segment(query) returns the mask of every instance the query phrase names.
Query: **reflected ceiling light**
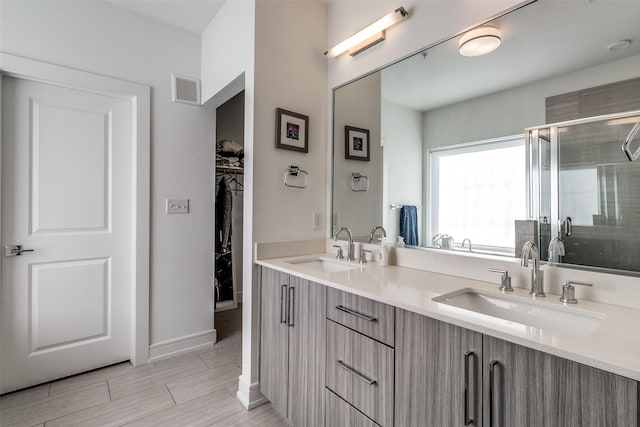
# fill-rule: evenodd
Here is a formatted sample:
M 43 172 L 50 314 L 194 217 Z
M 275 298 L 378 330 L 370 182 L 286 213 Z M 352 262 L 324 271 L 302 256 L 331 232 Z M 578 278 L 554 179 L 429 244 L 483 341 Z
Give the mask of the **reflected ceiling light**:
M 406 18 L 409 14 L 405 7 L 400 7 L 381 18 L 357 33 L 338 44 L 324 53 L 327 58 L 335 58 L 348 50 L 351 57 L 356 55 L 384 40 L 385 40 L 385 30 Z
M 613 43 L 608 46 L 608 50 L 614 51 L 624 49 L 628 47 L 629 47 L 632 42 L 633 41 L 629 39 L 625 39 Z
M 491 27 L 482 27 L 469 31 L 463 35 L 459 42 L 459 52 L 461 55 L 471 57 L 484 55 L 493 51 L 499 47 L 501 43 L 501 33 L 497 28 Z
M 636 116 L 624 118 L 608 120 L 605 125 L 614 126 L 623 125 L 634 124 L 638 122 L 638 117 L 636 114 Z

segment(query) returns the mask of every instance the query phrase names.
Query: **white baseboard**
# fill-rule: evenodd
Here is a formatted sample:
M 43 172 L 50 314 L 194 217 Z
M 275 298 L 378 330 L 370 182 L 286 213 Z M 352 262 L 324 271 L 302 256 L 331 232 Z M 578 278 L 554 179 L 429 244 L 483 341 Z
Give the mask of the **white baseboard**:
M 250 410 L 269 402 L 268 401 L 261 392 L 259 383 L 255 383 L 251 384 L 245 381 L 244 376 L 241 375 L 239 378 L 239 383 L 238 388 L 237 397 L 241 403 L 247 410 Z
M 181 354 L 213 346 L 217 340 L 217 331 L 214 329 L 209 330 L 173 339 L 150 345 L 150 354 L 149 363 L 155 362 L 177 356 Z

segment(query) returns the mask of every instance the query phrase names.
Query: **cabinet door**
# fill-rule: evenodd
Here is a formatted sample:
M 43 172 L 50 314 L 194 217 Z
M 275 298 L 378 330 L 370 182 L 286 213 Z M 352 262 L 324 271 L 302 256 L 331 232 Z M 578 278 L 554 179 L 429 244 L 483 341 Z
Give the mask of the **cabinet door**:
M 326 339 L 326 290 L 325 286 L 292 276 L 288 292 L 289 300 L 289 317 L 288 321 L 289 337 L 289 382 L 288 419 L 296 426 L 315 427 L 324 426 L 325 407 L 324 403 Z
M 638 426 L 638 382 L 561 358 L 494 338 L 484 336 L 484 425 L 493 427 L 512 426 L 560 427 L 605 426 Z
M 286 274 L 262 267 L 261 272 L 261 343 L 260 366 L 260 388 L 263 395 L 270 400 L 279 413 L 285 417 L 287 416 L 288 356 L 288 337 L 289 331 L 286 323 L 288 284 L 289 278 Z
M 465 329 L 410 312 L 396 309 L 396 368 L 395 372 L 396 390 L 395 409 L 396 423 L 400 426 L 448 426 L 481 425 L 482 382 L 482 335 Z

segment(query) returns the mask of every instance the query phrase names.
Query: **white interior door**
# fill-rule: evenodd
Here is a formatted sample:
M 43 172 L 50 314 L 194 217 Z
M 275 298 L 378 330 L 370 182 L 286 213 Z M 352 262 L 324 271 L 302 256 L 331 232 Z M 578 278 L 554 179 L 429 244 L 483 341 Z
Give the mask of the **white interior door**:
M 132 104 L 127 100 L 20 79 L 3 77 L 2 82 L 2 247 L 0 393 L 6 392 L 129 359 L 131 272 L 131 220 Z M 33 250 L 14 257 L 5 252 L 10 244 Z

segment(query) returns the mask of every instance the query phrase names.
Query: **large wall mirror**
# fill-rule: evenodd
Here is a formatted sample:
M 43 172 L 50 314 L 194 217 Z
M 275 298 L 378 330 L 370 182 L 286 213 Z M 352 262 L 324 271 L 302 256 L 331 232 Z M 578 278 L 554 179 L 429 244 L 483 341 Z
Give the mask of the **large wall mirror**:
M 640 1 L 575 2 L 534 2 L 482 25 L 498 29 L 502 41 L 498 49 L 486 55 L 471 57 L 459 53 L 460 35 L 334 90 L 333 175 L 332 229 L 348 226 L 356 239 L 367 242 L 372 226 L 383 225 L 390 239 L 407 235 L 410 246 L 518 257 L 525 241 L 532 240 L 540 247 L 541 260 L 596 269 L 612 269 L 625 274 L 638 274 L 640 265 L 640 160 L 630 162 L 621 147 L 640 119 Z M 631 145 L 640 148 L 640 131 Z

